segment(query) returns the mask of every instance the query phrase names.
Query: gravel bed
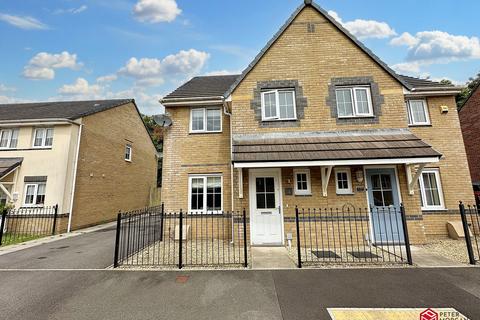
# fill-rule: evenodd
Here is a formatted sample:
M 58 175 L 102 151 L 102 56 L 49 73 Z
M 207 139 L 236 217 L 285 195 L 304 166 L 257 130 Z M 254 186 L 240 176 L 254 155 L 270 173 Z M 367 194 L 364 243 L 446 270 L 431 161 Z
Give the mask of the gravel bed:
M 469 264 L 469 260 L 468 255 L 466 244 L 464 239 L 459 240 L 447 239 L 439 239 L 437 240 L 430 240 L 428 244 L 422 245 L 421 247 L 431 252 L 445 257 L 451 260 L 456 261 L 462 263 Z M 476 250 L 474 243 L 474 251 Z
M 221 269 L 230 268 L 234 269 L 243 268 L 244 258 L 244 248 L 240 245 L 234 245 L 228 240 L 221 240 L 216 239 L 212 240 L 188 241 L 182 245 L 182 255 L 183 265 L 185 269 L 191 268 L 198 269 Z M 175 241 L 160 241 L 131 256 L 123 262 L 121 268 L 136 268 L 161 269 L 177 269 L 179 260 L 179 243 Z M 251 262 L 250 251 L 247 246 L 247 258 Z

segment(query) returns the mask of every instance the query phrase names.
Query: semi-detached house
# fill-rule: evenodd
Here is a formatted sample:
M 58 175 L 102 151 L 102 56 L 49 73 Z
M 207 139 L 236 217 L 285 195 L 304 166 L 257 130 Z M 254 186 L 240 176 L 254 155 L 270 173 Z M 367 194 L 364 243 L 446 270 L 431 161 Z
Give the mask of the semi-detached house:
M 241 75 L 195 77 L 161 100 L 174 124 L 165 131 L 162 198 L 168 211 L 176 211 L 182 209 L 189 214 L 219 214 L 223 211 L 247 209 L 251 243 L 255 245 L 282 245 L 289 233 L 294 233 L 293 218 L 296 206 L 303 208 L 397 208 L 404 203 L 411 241 L 422 244 L 428 237 L 447 237 L 446 221 L 459 220 L 458 201 L 473 202 L 471 182 L 455 101 L 459 88 L 441 83 L 398 75 L 320 7 L 306 0 L 294 13 Z M 387 216 L 379 220 L 385 224 L 400 223 Z M 371 230 L 371 239 L 378 237 L 375 230 Z

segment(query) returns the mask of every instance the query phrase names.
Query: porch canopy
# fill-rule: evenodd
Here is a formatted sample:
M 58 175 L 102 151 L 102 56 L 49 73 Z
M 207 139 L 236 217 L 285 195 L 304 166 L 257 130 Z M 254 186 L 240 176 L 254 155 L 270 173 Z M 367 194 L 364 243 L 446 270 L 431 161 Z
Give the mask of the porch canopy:
M 0 192 L 4 193 L 7 197 L 7 201 L 12 199 L 12 195 L 7 188 L 6 185 L 13 185 L 15 181 L 2 181 L 6 176 L 13 172 L 17 170 L 21 164 L 23 160 L 24 159 L 19 157 L 17 158 L 0 158 Z
M 406 129 L 383 129 L 381 130 L 369 130 L 326 132 L 297 132 L 237 135 L 233 135 L 232 150 L 233 163 L 235 168 L 269 168 L 318 166 L 322 167 L 322 180 L 327 183 L 333 166 L 371 165 L 402 164 L 406 166 L 410 194 L 413 194 L 414 186 L 426 164 L 438 162 L 442 155 L 426 143 Z M 326 184 L 324 192 L 326 195 Z

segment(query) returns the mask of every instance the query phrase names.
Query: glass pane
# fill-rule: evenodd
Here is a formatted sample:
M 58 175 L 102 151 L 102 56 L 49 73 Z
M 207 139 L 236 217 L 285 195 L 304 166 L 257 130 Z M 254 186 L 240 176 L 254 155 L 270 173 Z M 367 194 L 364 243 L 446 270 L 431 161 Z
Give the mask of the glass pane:
M 202 178 L 192 178 L 191 183 L 191 209 L 194 210 L 203 210 L 204 208 L 203 204 L 204 192 L 204 179 Z
M 34 146 L 42 146 L 43 138 L 45 129 L 37 129 L 35 132 Z
M 383 201 L 382 192 L 380 191 L 373 191 L 372 194 L 373 194 L 374 206 L 382 206 L 384 205 Z
M 268 118 L 273 118 L 277 117 L 276 106 L 276 96 L 275 92 L 270 92 L 272 93 L 265 93 L 264 96 L 264 107 L 265 117 Z
M 2 148 L 6 148 L 8 146 L 8 142 L 11 131 L 9 130 L 4 130 L 0 132 L 1 134 L 0 143 L 0 147 Z
M 258 192 L 256 196 L 257 200 L 257 208 L 260 209 L 265 209 L 266 207 L 265 197 L 264 193 L 260 193 L 259 195 Z
M 49 128 L 51 129 L 46 129 L 46 135 L 45 146 L 52 146 L 53 142 L 53 129 Z
M 307 175 L 304 173 L 298 173 L 297 176 L 297 190 L 306 190 L 308 189 L 307 182 Z
M 294 93 L 291 91 L 280 91 L 279 94 L 279 100 L 280 118 L 283 119 L 291 119 L 295 118 L 294 103 Z
M 274 192 L 275 190 L 274 178 L 265 178 L 265 182 L 266 188 L 265 187 L 266 192 Z
M 10 144 L 10 148 L 16 148 L 18 143 L 18 141 L 19 129 L 14 129 L 12 132 L 12 134 Z
M 382 189 L 392 189 L 391 178 L 391 176 L 389 175 L 383 175 L 382 173 L 381 177 Z
M 391 191 L 383 191 L 384 206 L 389 206 L 394 205 L 393 194 L 393 192 Z
M 27 185 L 26 193 L 25 204 L 32 204 L 34 203 L 34 199 L 35 187 L 34 185 L 29 185 L 28 187 Z
M 221 129 L 221 113 L 220 109 L 208 109 L 207 112 L 207 131 L 220 131 Z
M 377 190 L 381 189 L 380 186 L 380 175 L 372 175 L 371 178 L 372 184 L 372 188 L 373 190 Z
M 423 179 L 426 198 L 426 205 L 431 206 L 439 206 L 441 205 L 439 192 L 436 178 L 436 174 L 432 172 L 426 172 L 428 173 L 423 173 Z
M 414 123 L 426 123 L 427 121 L 426 114 L 423 101 L 410 101 L 411 114 L 413 122 Z
M 192 110 L 192 130 L 195 131 L 199 131 L 204 130 L 204 110 L 202 109 L 196 109 Z
M 368 102 L 368 90 L 366 89 L 356 89 L 356 101 L 357 113 L 360 114 L 369 114 L 370 112 Z
M 353 107 L 351 90 L 349 89 L 338 89 L 340 90 L 336 90 L 337 108 L 338 112 L 338 116 L 342 117 L 349 116 L 353 116 Z
M 256 178 L 256 191 L 257 193 L 264 192 L 265 192 L 265 179 L 263 178 Z
M 266 208 L 271 209 L 276 208 L 275 199 L 275 193 L 267 193 L 266 196 Z

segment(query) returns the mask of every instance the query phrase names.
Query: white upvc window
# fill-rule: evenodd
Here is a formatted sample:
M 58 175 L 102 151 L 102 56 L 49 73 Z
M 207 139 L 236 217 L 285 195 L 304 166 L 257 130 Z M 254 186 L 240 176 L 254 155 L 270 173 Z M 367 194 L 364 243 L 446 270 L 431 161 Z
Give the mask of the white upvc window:
M 344 194 L 352 194 L 352 187 L 351 170 L 348 168 L 339 168 L 335 170 L 336 192 L 336 193 L 341 195 Z
M 407 100 L 407 106 L 409 125 L 429 125 L 430 123 L 428 108 L 426 100 L 421 99 L 417 100 Z
M 24 206 L 29 207 L 36 206 L 40 206 L 44 205 L 45 201 L 45 199 L 46 183 L 43 182 L 39 183 L 28 183 L 25 185 L 25 189 Z
M 221 214 L 223 210 L 223 180 L 222 175 L 214 174 L 208 175 L 193 175 L 189 177 L 189 197 L 188 201 L 189 207 L 189 214 Z
M 369 117 L 373 116 L 373 109 L 371 93 L 370 87 L 366 86 L 357 86 L 353 87 L 340 87 L 336 89 L 337 114 L 339 118 L 365 117 Z
M 13 128 L 15 129 L 1 129 L 0 132 L 0 149 L 14 149 L 17 147 L 18 141 L 19 129 L 17 128 Z
M 33 147 L 36 148 L 47 148 L 52 147 L 53 143 L 53 137 L 54 129 L 52 128 L 37 128 L 34 130 L 33 143 Z
M 296 120 L 297 119 L 296 108 L 295 89 L 272 89 L 272 90 L 261 92 L 261 98 L 262 120 L 267 121 Z
M 126 144 L 125 149 L 125 161 L 131 162 L 132 160 L 132 155 L 133 149 L 131 145 L 130 144 Z
M 420 189 L 421 192 L 422 210 L 441 210 L 445 209 L 439 169 L 424 169 L 419 179 Z
M 221 108 L 217 107 L 209 107 L 205 108 L 191 108 L 190 125 L 190 132 L 195 133 L 203 133 L 218 132 L 222 132 L 222 112 Z
M 295 194 L 296 195 L 311 195 L 311 185 L 310 170 L 308 169 L 295 169 L 294 172 Z

